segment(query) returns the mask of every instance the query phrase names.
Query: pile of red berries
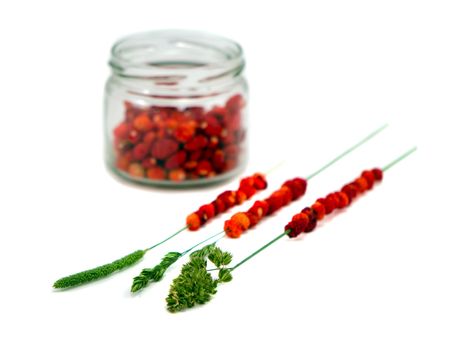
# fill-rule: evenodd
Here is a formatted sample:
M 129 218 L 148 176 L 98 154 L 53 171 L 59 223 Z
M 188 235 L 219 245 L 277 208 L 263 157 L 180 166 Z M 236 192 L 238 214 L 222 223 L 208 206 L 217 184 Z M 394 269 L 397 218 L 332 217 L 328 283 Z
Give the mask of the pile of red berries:
M 247 212 L 240 212 L 233 215 L 229 220 L 225 221 L 224 230 L 227 236 L 233 238 L 239 238 L 243 232 L 256 225 L 262 218 L 275 212 L 292 201 L 297 199 L 306 193 L 307 185 L 307 180 L 300 178 L 296 178 L 286 181 L 281 187 L 281 188 L 272 193 L 270 197 L 261 201 L 257 200 Z
M 314 230 L 318 221 L 322 220 L 327 215 L 331 213 L 336 209 L 341 209 L 347 207 L 357 195 L 373 188 L 375 182 L 381 181 L 383 177 L 383 173 L 381 169 L 376 168 L 371 170 L 363 171 L 360 177 L 348 184 L 342 187 L 341 191 L 332 193 L 324 198 L 317 199 L 317 201 L 310 207 L 306 207 L 299 213 L 293 216 L 292 220 L 285 227 L 285 231 L 289 231 L 288 236 L 292 238 L 296 237 L 303 232 L 308 233 Z
M 234 95 L 222 106 L 217 106 L 209 110 L 199 107 L 191 107 L 181 110 L 175 107 L 166 107 L 156 106 L 142 107 L 136 106 L 129 102 L 125 102 L 125 119 L 113 129 L 114 141 L 115 164 L 116 168 L 134 177 L 161 180 L 181 181 L 212 177 L 234 169 L 239 163 L 242 143 L 245 137 L 245 129 L 242 123 L 242 114 L 245 103 L 241 95 Z
M 264 189 L 268 186 L 264 175 L 257 173 L 252 176 L 244 178 L 240 181 L 239 189 L 236 191 L 226 191 L 217 196 L 217 198 L 212 202 L 202 206 L 196 211 L 187 217 L 186 222 L 188 229 L 193 231 L 197 230 L 208 221 L 217 215 L 226 211 L 236 205 L 240 205 L 246 200 L 250 199 L 256 192 Z

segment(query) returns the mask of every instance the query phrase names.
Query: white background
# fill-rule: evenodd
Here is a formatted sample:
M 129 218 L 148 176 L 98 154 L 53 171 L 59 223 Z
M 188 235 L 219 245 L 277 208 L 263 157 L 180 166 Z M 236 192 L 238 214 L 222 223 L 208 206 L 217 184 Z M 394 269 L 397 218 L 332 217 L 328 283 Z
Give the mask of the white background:
M 461 13 L 458 1 L 187 1 L 4 1 L 0 6 L 0 210 L 1 307 L 0 349 L 100 349 L 183 348 L 390 349 L 457 349 L 461 348 L 460 227 L 460 173 Z M 118 37 L 138 31 L 168 28 L 200 29 L 227 36 L 241 43 L 245 49 L 250 87 L 251 151 L 247 174 L 265 170 L 284 159 L 285 165 L 269 177 L 270 189 L 258 197 L 263 198 L 287 178 L 310 173 L 385 121 L 392 127 L 359 150 L 310 182 L 307 196 L 267 220 L 239 240 L 222 240 L 220 245 L 234 253 L 236 262 L 279 233 L 294 213 L 357 176 L 365 168 L 383 165 L 416 143 L 419 151 L 385 174 L 384 183 L 299 241 L 282 240 L 234 272 L 234 281 L 223 286 L 210 304 L 181 314 L 168 314 L 164 301 L 171 280 L 178 273 L 181 263 L 169 272 L 163 282 L 134 297 L 129 295 L 130 280 L 141 268 L 155 265 L 164 252 L 183 249 L 223 227 L 221 218 L 197 233 L 186 233 L 148 255 L 139 265 L 102 282 L 65 292 L 53 292 L 51 286 L 56 278 L 109 261 L 155 242 L 182 226 L 185 216 L 226 188 L 236 188 L 237 181 L 206 190 L 174 191 L 147 189 L 122 183 L 109 174 L 103 165 L 102 98 L 110 46 Z

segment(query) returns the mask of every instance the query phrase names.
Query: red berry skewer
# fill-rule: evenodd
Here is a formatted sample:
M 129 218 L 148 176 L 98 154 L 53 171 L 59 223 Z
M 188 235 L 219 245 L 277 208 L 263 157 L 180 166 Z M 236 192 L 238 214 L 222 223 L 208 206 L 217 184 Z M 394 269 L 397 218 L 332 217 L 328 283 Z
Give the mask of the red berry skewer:
M 310 207 L 306 207 L 299 213 L 294 215 L 291 221 L 285 227 L 285 231 L 281 234 L 237 264 L 231 269 L 233 270 L 244 263 L 281 238 L 287 235 L 291 238 L 298 236 L 301 232 L 310 233 L 316 228 L 317 222 L 323 219 L 325 215 L 331 214 L 335 210 L 345 208 L 359 195 L 372 189 L 375 183 L 382 181 L 384 172 L 388 170 L 417 150 L 415 146 L 382 168 L 375 168 L 371 170 L 363 171 L 359 177 L 350 183 L 343 186 L 340 191 L 331 193 L 324 198 L 320 198 Z
M 269 197 L 261 201 L 256 201 L 248 211 L 235 214 L 228 220 L 224 223 L 224 231 L 229 238 L 239 238 L 242 233 L 258 224 L 263 218 L 274 213 L 291 202 L 299 198 L 305 194 L 307 187 L 307 182 L 328 168 L 342 158 L 366 142 L 378 133 L 388 126 L 384 125 L 350 148 L 345 151 L 316 171 L 310 175 L 304 178 L 299 177 L 289 180 L 282 184 L 281 188 L 272 193 Z

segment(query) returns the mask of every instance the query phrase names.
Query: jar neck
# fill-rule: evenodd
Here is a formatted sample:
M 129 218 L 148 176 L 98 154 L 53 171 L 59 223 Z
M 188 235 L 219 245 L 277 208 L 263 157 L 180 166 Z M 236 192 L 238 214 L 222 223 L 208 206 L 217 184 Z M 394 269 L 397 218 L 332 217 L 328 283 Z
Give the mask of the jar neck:
M 205 94 L 220 91 L 234 85 L 242 79 L 242 74 L 245 64 L 241 47 L 233 41 L 201 32 L 185 31 L 156 31 L 129 36 L 120 40 L 113 46 L 109 64 L 112 68 L 113 76 L 129 87 L 149 94 L 153 92 L 160 95 Z

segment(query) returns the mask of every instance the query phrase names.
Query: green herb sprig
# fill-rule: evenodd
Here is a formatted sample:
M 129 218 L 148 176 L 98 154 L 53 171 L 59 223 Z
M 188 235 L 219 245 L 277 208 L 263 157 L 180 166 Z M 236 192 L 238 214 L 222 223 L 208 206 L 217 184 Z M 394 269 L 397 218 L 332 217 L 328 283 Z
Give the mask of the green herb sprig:
M 171 312 L 178 312 L 188 308 L 207 303 L 217 291 L 217 287 L 219 283 L 225 283 L 232 280 L 231 269 L 225 267 L 232 262 L 232 255 L 228 252 L 223 252 L 220 248 L 216 247 L 216 243 L 212 243 L 190 254 L 190 261 L 182 267 L 180 275 L 174 279 L 170 288 L 169 294 L 166 299 L 167 305 L 167 309 Z M 208 261 L 212 262 L 219 271 L 217 280 L 207 271 Z
M 142 270 L 138 276 L 134 277 L 133 282 L 131 288 L 131 292 L 135 293 L 148 286 L 149 283 L 154 282 L 158 282 L 162 279 L 168 268 L 174 264 L 178 259 L 187 254 L 198 246 L 204 243 L 217 236 L 222 236 L 213 243 L 215 243 L 224 236 L 222 231 L 217 233 L 194 245 L 188 249 L 181 253 L 177 252 L 169 252 L 164 256 L 159 264 L 152 268 L 147 268 Z M 207 245 L 203 249 L 203 254 L 209 255 Z M 196 253 L 200 251 L 196 251 Z
M 97 280 L 101 279 L 108 276 L 117 271 L 119 271 L 133 265 L 141 260 L 145 254 L 146 250 L 138 250 L 124 257 L 107 264 L 91 269 L 74 274 L 68 276 L 57 280 L 53 285 L 54 288 L 59 289 L 69 288 L 74 287 L 88 283 Z
M 139 276 L 134 277 L 133 283 L 131 288 L 131 292 L 134 293 L 146 287 L 151 281 L 156 282 L 160 281 L 163 277 L 167 269 L 177 261 L 182 255 L 182 253 L 176 252 L 168 252 L 163 258 L 159 264 L 152 268 L 147 268 L 143 269 Z

